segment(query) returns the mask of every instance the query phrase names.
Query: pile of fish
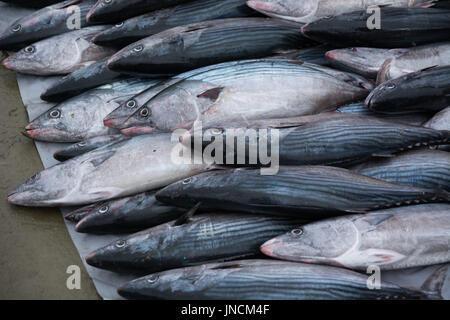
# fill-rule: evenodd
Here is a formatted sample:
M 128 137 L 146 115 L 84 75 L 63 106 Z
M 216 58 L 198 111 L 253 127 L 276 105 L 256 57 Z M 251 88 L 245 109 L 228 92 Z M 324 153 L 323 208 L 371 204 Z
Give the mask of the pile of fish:
M 89 265 L 115 272 L 143 276 L 118 289 L 124 298 L 155 299 L 440 299 L 450 257 L 450 5 L 445 1 L 415 0 L 373 1 L 221 0 L 70 0 L 66 1 L 13 1 L 25 6 L 48 5 L 18 20 L 0 36 L 0 49 L 18 51 L 2 62 L 5 67 L 16 72 L 41 76 L 64 76 L 40 97 L 56 105 L 26 125 L 24 134 L 37 141 L 71 143 L 53 155 L 61 163 L 40 172 L 10 193 L 8 202 L 23 206 L 79 206 L 65 217 L 74 223 L 78 232 L 92 234 L 124 234 L 120 239 L 85 256 Z M 393 270 L 441 264 L 421 288 L 405 288 L 383 281 L 379 290 L 368 289 L 366 269 L 374 265 L 382 270 Z M 229 129 L 257 133 L 238 145 Z M 69 28 L 74 6 L 80 8 L 79 30 Z M 174 155 L 185 154 L 194 147 L 200 149 L 181 161 L 174 161 Z M 380 28 L 369 28 L 369 20 L 379 19 Z M 196 133 L 211 138 L 198 144 Z M 205 161 L 207 151 L 214 155 L 214 161 Z

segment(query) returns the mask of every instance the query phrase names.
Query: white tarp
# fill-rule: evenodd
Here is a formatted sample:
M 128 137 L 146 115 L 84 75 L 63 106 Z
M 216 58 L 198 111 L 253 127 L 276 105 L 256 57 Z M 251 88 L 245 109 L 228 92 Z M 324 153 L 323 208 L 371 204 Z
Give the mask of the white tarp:
M 22 99 L 28 113 L 30 121 L 32 120 L 53 106 L 41 100 L 40 95 L 53 83 L 59 78 L 57 77 L 42 77 L 23 75 L 18 74 L 17 79 Z M 122 284 L 134 278 L 132 275 L 119 275 L 115 273 L 93 268 L 85 263 L 86 269 L 93 281 L 100 296 L 106 299 L 120 299 L 116 291 Z M 383 272 L 381 276 L 383 281 L 389 281 L 402 286 L 419 288 L 425 280 L 437 267 L 434 266 L 423 268 L 417 268 L 395 271 Z M 68 230 L 83 262 L 86 255 L 96 249 L 113 241 L 119 237 L 113 235 L 101 236 L 81 234 L 74 231 L 74 226 L 71 222 L 66 222 Z M 0 2 L 0 32 L 11 25 L 15 20 L 31 11 L 29 10 L 12 7 Z M 55 144 L 36 142 L 36 146 L 45 169 L 58 163 L 53 157 L 54 152 L 61 148 L 62 144 Z M 450 277 L 447 277 L 443 294 L 446 299 L 450 299 Z M 69 209 L 61 208 L 62 213 L 68 213 Z M 450 274 L 449 269 L 446 275 Z

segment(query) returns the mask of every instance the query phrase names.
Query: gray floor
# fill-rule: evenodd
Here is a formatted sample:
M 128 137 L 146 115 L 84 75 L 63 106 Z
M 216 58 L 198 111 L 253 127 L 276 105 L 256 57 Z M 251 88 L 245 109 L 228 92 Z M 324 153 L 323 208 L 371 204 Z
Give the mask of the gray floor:
M 61 213 L 56 209 L 25 208 L 13 206 L 6 201 L 8 193 L 34 174 L 43 169 L 43 167 L 33 142 L 19 133 L 28 121 L 24 107 L 21 101 L 15 74 L 0 66 L 0 139 L 1 143 L 0 158 L 1 181 L 0 206 L 0 299 L 99 299 L 93 284 L 83 267 L 80 257 L 73 244 L 64 224 Z M 69 276 L 66 272 L 69 265 L 78 265 L 81 269 L 81 290 L 69 290 L 66 286 L 66 281 Z M 0 55 L 0 61 L 5 57 Z

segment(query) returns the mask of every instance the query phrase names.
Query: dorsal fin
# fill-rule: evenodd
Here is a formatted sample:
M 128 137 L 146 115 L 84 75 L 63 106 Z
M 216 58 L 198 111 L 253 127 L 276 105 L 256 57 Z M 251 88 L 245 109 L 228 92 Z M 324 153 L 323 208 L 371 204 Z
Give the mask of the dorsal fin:
M 173 226 L 179 226 L 189 222 L 190 219 L 199 208 L 200 207 L 202 203 L 200 202 L 199 201 L 196 205 L 183 215 L 174 222 Z

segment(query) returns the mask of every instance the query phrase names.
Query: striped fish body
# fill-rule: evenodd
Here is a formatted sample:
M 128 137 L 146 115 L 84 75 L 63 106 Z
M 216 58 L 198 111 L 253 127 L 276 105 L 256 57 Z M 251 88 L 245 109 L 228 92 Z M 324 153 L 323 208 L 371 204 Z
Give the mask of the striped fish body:
M 322 166 L 281 166 L 276 175 L 262 175 L 259 169 L 244 169 L 222 170 L 205 173 L 175 183 L 163 189 L 156 194 L 156 199 L 168 204 L 190 208 L 200 202 L 203 209 L 236 210 L 245 212 L 295 216 L 305 219 L 315 220 L 344 213 L 364 213 L 368 211 L 386 207 L 397 206 L 426 201 L 449 201 L 449 194 L 443 191 L 437 191 L 398 185 L 361 175 L 346 169 Z
M 256 13 L 246 6 L 245 0 L 198 0 L 166 9 L 150 12 L 140 16 L 134 17 L 122 22 L 98 35 L 94 40 L 95 43 L 106 45 L 121 45 L 122 47 L 138 41 L 149 36 L 162 32 L 169 29 L 184 25 L 206 21 L 229 18 L 248 17 Z
M 420 299 L 428 297 L 424 293 L 400 287 L 383 281 L 380 290 L 368 290 L 367 285 L 367 275 L 340 268 L 325 266 L 270 260 L 240 260 L 228 262 L 207 264 L 200 266 L 177 269 L 149 275 L 135 280 L 124 285 L 118 291 L 121 296 L 131 299 L 196 299 L 200 300 L 209 299 L 244 300 L 314 300 L 383 299 Z
M 96 1 L 94 0 L 68 0 L 43 8 L 31 14 L 21 18 L 16 21 L 6 30 L 0 34 L 0 49 L 8 50 L 21 49 L 32 43 L 52 36 L 61 34 L 74 29 L 69 29 L 71 20 L 70 18 L 74 16 L 74 5 L 80 10 L 80 27 L 85 27 L 89 25 L 85 18 L 87 13 Z
M 93 266 L 115 271 L 134 270 L 140 270 L 146 274 L 158 271 L 219 261 L 235 259 L 241 257 L 253 257 L 258 255 L 260 245 L 272 237 L 298 226 L 302 221 L 286 218 L 254 215 L 231 214 L 202 214 L 189 219 L 186 223 L 179 225 L 175 222 L 167 223 L 118 240 L 113 243 L 95 251 L 86 258 L 87 263 Z
M 383 270 L 392 270 L 446 263 L 450 262 L 450 204 L 437 204 L 418 205 L 374 211 L 364 215 L 345 216 L 316 222 L 302 226 L 301 228 L 277 237 L 267 242 L 261 247 L 261 251 L 271 257 L 285 260 L 321 264 L 325 264 L 365 271 L 370 266 L 378 266 Z
M 108 66 L 111 70 L 133 73 L 177 73 L 226 61 L 265 57 L 275 53 L 279 50 L 294 49 L 309 46 L 312 42 L 301 35 L 297 24 L 262 18 L 236 18 L 232 19 L 223 19 L 197 23 L 170 29 L 127 46 L 109 59 Z
M 329 61 L 327 61 L 325 55 L 328 51 L 332 49 L 331 47 L 324 45 L 319 46 L 296 50 L 291 50 L 283 51 L 272 57 L 273 58 L 285 59 L 294 60 L 299 60 L 314 64 L 323 65 L 329 65 Z
M 418 150 L 408 152 L 395 157 L 373 161 L 350 168 L 352 170 L 364 175 L 398 184 L 430 189 L 442 189 L 450 192 L 450 156 L 447 152 L 435 150 Z

